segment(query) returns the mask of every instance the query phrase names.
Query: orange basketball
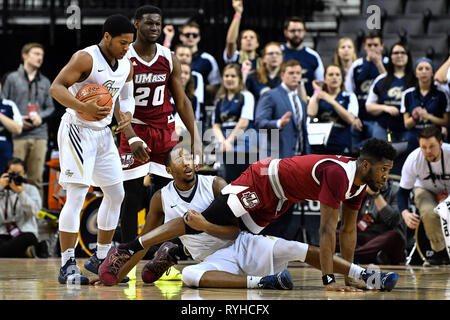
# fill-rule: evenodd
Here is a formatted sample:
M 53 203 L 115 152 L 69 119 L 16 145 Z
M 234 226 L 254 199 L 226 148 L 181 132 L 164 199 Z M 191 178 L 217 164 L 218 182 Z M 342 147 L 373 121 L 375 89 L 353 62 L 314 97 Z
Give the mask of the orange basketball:
M 108 106 L 110 111 L 112 107 L 112 97 L 108 89 L 103 86 L 99 84 L 88 84 L 82 87 L 77 93 L 75 98 L 82 102 L 84 102 L 100 97 L 102 98 L 97 102 L 97 106 Z M 81 112 L 77 112 L 81 117 L 89 121 L 97 121 L 101 120 L 106 117 L 99 117 L 93 118 Z

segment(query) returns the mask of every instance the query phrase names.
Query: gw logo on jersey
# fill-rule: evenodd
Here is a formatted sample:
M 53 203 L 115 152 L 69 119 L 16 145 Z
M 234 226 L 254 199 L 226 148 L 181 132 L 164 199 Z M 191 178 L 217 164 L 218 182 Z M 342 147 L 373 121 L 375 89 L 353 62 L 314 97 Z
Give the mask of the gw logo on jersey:
M 242 194 L 241 199 L 242 202 L 245 208 L 252 208 L 256 206 L 260 203 L 260 201 L 255 192 L 246 192 Z
M 167 74 L 161 74 L 148 73 L 144 74 L 137 74 L 133 77 L 135 78 L 134 80 L 135 84 L 141 84 L 152 83 L 165 82 L 166 80 Z
M 103 85 L 109 91 L 111 95 L 111 97 L 114 97 L 117 92 L 118 92 L 120 88 L 114 88 L 113 86 L 115 82 L 116 81 L 111 80 L 107 80 Z
M 392 87 L 392 88 L 388 90 L 388 97 L 393 98 L 397 100 L 400 100 L 402 95 L 402 87 Z

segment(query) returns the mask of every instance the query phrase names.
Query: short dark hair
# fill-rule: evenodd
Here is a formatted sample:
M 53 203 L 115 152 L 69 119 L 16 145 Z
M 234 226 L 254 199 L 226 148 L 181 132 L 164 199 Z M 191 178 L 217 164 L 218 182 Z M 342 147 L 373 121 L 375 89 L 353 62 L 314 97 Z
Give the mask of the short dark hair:
M 25 162 L 21 159 L 16 157 L 12 157 L 7 163 L 4 169 L 4 172 L 7 172 L 12 165 L 19 164 L 23 166 L 25 173 L 26 171 L 26 167 Z
M 380 162 L 384 159 L 390 160 L 394 160 L 396 156 L 396 150 L 389 143 L 384 140 L 373 138 L 366 141 L 361 149 L 359 159 L 363 160 Z
M 142 19 L 143 15 L 148 14 L 159 14 L 162 18 L 162 10 L 159 8 L 155 6 L 151 5 L 145 5 L 136 9 L 134 17 L 135 21 L 136 20 Z
M 305 29 L 306 29 L 306 27 L 304 19 L 300 17 L 296 16 L 292 16 L 288 18 L 284 21 L 284 29 L 286 30 L 291 22 L 298 22 L 302 23 Z
M 364 38 L 364 42 L 366 42 L 367 39 L 370 39 L 379 38 L 381 43 L 383 43 L 383 41 L 382 36 L 380 31 L 376 30 L 371 30 L 366 34 Z
M 107 31 L 113 38 L 115 37 L 125 33 L 130 33 L 134 34 L 134 27 L 129 18 L 121 14 L 115 14 L 110 16 L 109 16 L 104 23 L 102 31 L 102 35 L 104 35 Z
M 280 73 L 284 73 L 287 67 L 300 66 L 302 69 L 302 67 L 301 63 L 297 60 L 293 59 L 290 59 L 282 64 L 280 68 Z
M 432 125 L 422 129 L 418 132 L 418 140 L 421 138 L 427 139 L 433 137 L 434 137 L 438 140 L 436 141 L 442 141 L 443 139 L 441 128 L 440 126 L 434 124 Z

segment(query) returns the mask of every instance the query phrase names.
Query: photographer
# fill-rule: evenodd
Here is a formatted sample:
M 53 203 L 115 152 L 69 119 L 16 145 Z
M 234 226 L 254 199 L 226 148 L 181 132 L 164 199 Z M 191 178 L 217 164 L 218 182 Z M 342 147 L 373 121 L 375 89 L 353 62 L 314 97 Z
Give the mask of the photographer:
M 48 257 L 48 248 L 45 241 L 39 242 L 37 238 L 38 232 L 37 222 L 35 216 L 41 207 L 42 203 L 38 189 L 34 186 L 26 183 L 24 162 L 21 159 L 13 158 L 7 164 L 5 173 L 0 176 L 0 257 L 34 257 L 36 256 L 44 258 Z

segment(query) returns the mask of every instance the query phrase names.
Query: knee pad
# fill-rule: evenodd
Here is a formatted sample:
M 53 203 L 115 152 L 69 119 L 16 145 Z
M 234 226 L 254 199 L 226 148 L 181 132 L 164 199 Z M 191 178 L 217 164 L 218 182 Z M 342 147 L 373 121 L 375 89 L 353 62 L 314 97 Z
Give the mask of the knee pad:
M 107 231 L 110 230 L 114 230 L 117 226 L 120 215 L 121 206 L 124 196 L 124 191 L 122 182 L 111 186 L 103 187 L 102 188 L 104 195 L 103 199 L 98 211 L 97 218 L 97 224 L 99 229 Z
M 89 189 L 89 186 L 78 184 L 68 184 L 66 189 L 67 193 L 66 203 L 64 205 L 59 217 L 59 231 L 71 233 L 78 233 L 80 224 L 80 213 L 83 207 L 86 195 Z

